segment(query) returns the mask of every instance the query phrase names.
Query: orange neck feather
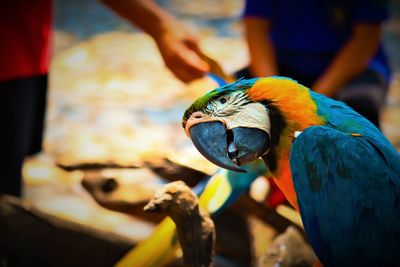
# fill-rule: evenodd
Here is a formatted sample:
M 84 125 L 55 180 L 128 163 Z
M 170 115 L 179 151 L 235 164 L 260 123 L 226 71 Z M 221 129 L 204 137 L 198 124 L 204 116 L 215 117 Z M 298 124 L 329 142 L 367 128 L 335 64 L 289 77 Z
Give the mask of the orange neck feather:
M 316 114 L 317 106 L 311 98 L 309 89 L 299 84 L 295 81 L 287 78 L 281 78 L 270 77 L 259 79 L 247 92 L 250 98 L 258 102 L 265 100 L 271 101 L 282 113 L 287 121 L 288 124 L 293 124 L 297 130 L 301 130 L 312 125 L 318 125 L 322 123 L 321 118 Z

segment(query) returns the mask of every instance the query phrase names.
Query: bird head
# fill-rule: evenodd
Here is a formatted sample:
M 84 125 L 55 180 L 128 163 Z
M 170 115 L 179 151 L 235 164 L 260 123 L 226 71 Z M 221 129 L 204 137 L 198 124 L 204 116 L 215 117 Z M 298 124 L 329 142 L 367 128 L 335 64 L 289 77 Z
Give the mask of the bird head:
M 192 140 L 197 149 L 209 160 L 217 165 L 230 170 L 239 171 L 245 171 L 239 166 L 252 161 L 266 153 L 270 146 L 270 120 L 268 114 L 268 109 L 262 104 L 251 99 L 247 93 L 247 89 L 255 82 L 251 80 L 246 81 L 242 80 L 233 85 L 232 84 L 221 87 L 210 92 L 196 100 L 186 111 L 183 118 L 183 126 L 187 134 Z
M 270 150 L 282 143 L 290 145 L 291 141 L 287 138 L 281 138 L 282 134 L 286 136 L 293 135 L 295 130 L 301 130 L 302 127 L 313 123 L 307 116 L 311 109 L 306 109 L 312 105 L 309 90 L 289 78 L 277 77 L 242 80 L 218 88 L 197 99 L 186 111 L 183 117 L 183 127 L 195 146 L 208 160 L 221 167 L 234 171 L 245 172 L 240 166 L 255 160 L 260 157 L 266 157 Z M 305 109 L 304 113 L 301 109 Z

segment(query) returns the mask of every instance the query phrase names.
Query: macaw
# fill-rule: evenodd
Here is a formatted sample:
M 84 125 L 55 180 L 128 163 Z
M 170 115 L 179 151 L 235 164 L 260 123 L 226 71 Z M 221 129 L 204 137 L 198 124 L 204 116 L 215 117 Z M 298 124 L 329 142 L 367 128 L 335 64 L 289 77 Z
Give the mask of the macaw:
M 251 162 L 261 157 L 267 166 L 268 171 L 293 207 L 299 211 L 310 243 L 323 266 L 400 266 L 400 155 L 381 132 L 371 123 L 345 104 L 314 92 L 289 78 L 275 76 L 247 80 L 243 79 L 216 89 L 197 99 L 186 111 L 183 117 L 183 127 L 199 151 L 209 160 L 219 166 L 230 170 L 243 172 L 241 165 Z
M 260 160 L 248 164 L 242 167 L 247 173 L 230 171 L 223 169 L 218 170 L 215 174 L 199 183 L 193 190 L 199 197 L 199 203 L 200 207 L 209 213 L 214 216 L 221 212 L 228 207 L 244 193 L 248 191 L 249 187 L 256 178 L 266 173 L 266 165 Z M 157 267 L 164 266 L 173 260 L 176 256 L 179 249 L 179 244 L 177 236 L 175 224 L 168 216 L 157 226 L 151 236 L 147 239 L 141 242 L 121 259 L 115 266 L 118 267 L 131 267 L 135 266 L 146 267 Z

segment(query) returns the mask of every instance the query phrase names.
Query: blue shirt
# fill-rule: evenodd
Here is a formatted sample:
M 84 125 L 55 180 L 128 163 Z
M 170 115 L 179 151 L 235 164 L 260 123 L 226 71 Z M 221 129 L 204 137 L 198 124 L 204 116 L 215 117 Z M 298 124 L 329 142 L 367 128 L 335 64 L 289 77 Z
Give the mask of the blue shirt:
M 380 0 L 247 0 L 244 16 L 249 17 L 259 17 L 271 21 L 272 25 L 270 33 L 276 51 L 278 63 L 288 69 L 299 72 L 301 76 L 316 78 L 326 70 L 334 57 L 350 37 L 353 25 L 357 23 L 380 23 L 387 19 L 388 13 L 387 2 Z M 385 54 L 381 46 L 369 63 L 368 68 L 381 73 L 387 80 L 390 76 L 390 71 Z

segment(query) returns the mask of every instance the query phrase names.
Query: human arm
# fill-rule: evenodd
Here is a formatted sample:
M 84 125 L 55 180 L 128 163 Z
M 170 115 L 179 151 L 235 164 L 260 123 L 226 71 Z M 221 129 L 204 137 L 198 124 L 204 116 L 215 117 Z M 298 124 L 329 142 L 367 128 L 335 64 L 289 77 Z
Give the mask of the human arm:
M 102 2 L 131 23 L 135 25 L 151 36 L 156 43 L 163 59 L 167 67 L 181 80 L 185 82 L 189 82 L 195 79 L 200 78 L 208 71 L 208 64 L 200 58 L 201 52 L 195 37 L 191 35 L 187 29 L 173 17 L 163 10 L 151 0 L 101 0 Z
M 331 97 L 336 95 L 344 84 L 367 68 L 369 61 L 375 54 L 380 44 L 381 27 L 379 23 L 369 24 L 357 23 L 353 28 L 353 32 L 350 38 L 333 60 L 328 68 L 316 82 L 312 88 L 316 92 L 324 94 Z
M 255 77 L 261 77 L 277 75 L 277 65 L 274 47 L 272 42 L 268 34 L 272 23 L 268 20 L 262 18 L 252 17 L 246 17 L 244 20 L 245 29 L 246 33 L 246 39 L 248 46 L 250 57 L 250 66 L 249 66 L 251 74 Z

